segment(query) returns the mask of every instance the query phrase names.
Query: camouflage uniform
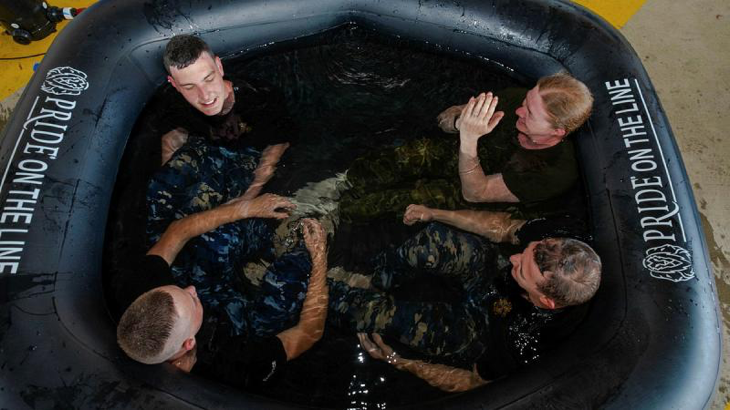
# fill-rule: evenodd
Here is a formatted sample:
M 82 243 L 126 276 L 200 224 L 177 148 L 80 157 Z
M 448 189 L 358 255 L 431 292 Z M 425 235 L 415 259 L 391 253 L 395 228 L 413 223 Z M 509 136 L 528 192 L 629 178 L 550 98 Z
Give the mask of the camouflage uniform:
M 407 205 L 413 203 L 444 209 L 474 208 L 476 206 L 463 200 L 458 172 L 459 135 L 445 135 L 434 138 L 424 138 L 408 142 L 398 147 L 381 150 L 355 160 L 347 172 L 347 178 L 352 187 L 341 196 L 340 217 L 347 222 L 365 222 L 382 217 L 400 220 Z M 516 116 L 513 112 L 521 103 L 527 90 L 521 89 L 509 89 L 500 92 L 500 110 L 505 110 L 505 117 L 494 131 L 481 139 L 478 150 L 483 170 L 487 174 L 499 173 L 515 149 L 514 145 Z M 477 208 L 494 209 L 505 209 L 496 205 L 480 204 Z
M 280 332 L 300 308 L 305 295 L 311 264 L 309 253 L 302 246 L 276 260 L 267 269 L 260 287 L 247 286 L 240 274 L 245 263 L 252 260 L 273 259 L 272 230 L 263 219 L 250 218 L 224 225 L 190 240 L 179 254 L 171 268 L 174 277 L 181 287 L 193 285 L 206 309 L 212 309 L 229 317 L 235 334 L 249 334 L 259 336 L 268 336 Z M 171 222 L 192 214 L 212 209 L 243 194 L 250 184 L 260 156 L 259 152 L 250 148 L 232 150 L 206 143 L 204 139 L 192 137 L 151 179 L 147 193 L 148 215 L 147 234 L 150 246 L 158 241 Z
M 460 360 L 476 360 L 485 350 L 484 335 L 488 330 L 488 311 L 495 293 L 490 284 L 498 271 L 496 246 L 480 237 L 450 228 L 440 223 L 431 223 L 425 229 L 398 248 L 379 255 L 376 259 L 376 267 L 371 282 L 372 288 L 358 288 L 348 285 L 348 278 L 330 281 L 330 308 L 328 319 L 334 325 L 354 331 L 383 333 L 392 337 L 424 354 L 432 356 L 449 357 Z M 463 293 L 458 302 L 428 302 L 395 297 L 392 291 L 423 274 L 437 275 L 452 279 L 461 286 Z

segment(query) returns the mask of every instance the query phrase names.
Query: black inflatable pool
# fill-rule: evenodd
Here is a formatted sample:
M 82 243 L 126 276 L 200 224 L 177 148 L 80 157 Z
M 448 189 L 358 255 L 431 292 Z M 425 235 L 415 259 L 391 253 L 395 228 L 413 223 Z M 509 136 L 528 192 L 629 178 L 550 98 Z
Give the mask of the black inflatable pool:
M 578 140 L 592 216 L 594 237 L 605 267 L 604 279 L 585 325 L 560 348 L 544 360 L 508 378 L 467 393 L 418 404 L 418 408 L 478 408 L 511 407 L 706 408 L 716 385 L 720 360 L 720 328 L 714 283 L 690 185 L 669 125 L 647 75 L 630 46 L 611 27 L 579 7 L 564 2 L 537 0 L 510 1 L 344 0 L 298 1 L 293 0 L 245 1 L 209 0 L 196 2 L 129 0 L 96 4 L 69 25 L 57 39 L 25 91 L 0 141 L 0 351 L 0 407 L 14 408 L 128 408 L 286 408 L 290 405 L 246 394 L 224 386 L 180 374 L 165 366 L 146 367 L 127 360 L 116 346 L 114 327 L 103 297 L 101 272 L 104 230 L 119 163 L 134 122 L 152 93 L 165 79 L 159 58 L 167 38 L 178 33 L 197 32 L 222 56 L 238 55 L 268 45 L 317 34 L 348 23 L 411 40 L 441 45 L 445 51 L 467 53 L 501 63 L 531 79 L 565 68 L 590 86 L 597 100 L 594 113 Z

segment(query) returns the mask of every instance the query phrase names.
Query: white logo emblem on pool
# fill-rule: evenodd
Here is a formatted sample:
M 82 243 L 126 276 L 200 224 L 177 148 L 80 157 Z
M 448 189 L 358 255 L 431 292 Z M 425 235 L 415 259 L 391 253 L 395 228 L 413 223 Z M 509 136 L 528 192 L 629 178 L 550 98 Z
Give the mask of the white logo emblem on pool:
M 643 261 L 643 266 L 650 271 L 651 276 L 660 279 L 669 280 L 675 282 L 686 281 L 695 277 L 692 267 L 692 261 L 691 254 L 684 248 L 674 245 L 668 244 L 652 248 L 646 250 L 646 256 Z
M 46 79 L 41 88 L 46 93 L 57 95 L 80 95 L 81 92 L 89 88 L 89 84 L 87 80 L 87 75 L 83 72 L 67 66 L 65 67 L 58 67 L 51 70 L 47 73 Z

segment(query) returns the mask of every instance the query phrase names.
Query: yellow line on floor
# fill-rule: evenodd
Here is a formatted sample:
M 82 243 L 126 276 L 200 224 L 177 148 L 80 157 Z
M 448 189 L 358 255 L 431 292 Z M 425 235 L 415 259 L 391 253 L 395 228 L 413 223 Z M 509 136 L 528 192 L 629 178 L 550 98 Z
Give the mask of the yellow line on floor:
M 34 41 L 27 45 L 21 45 L 15 42 L 12 37 L 3 31 L 0 35 L 0 101 L 4 100 L 19 89 L 27 84 L 34 72 L 33 67 L 36 63 L 39 63 L 57 35 L 69 22 L 64 20 L 55 26 L 58 31 L 39 41 Z M 48 2 L 51 6 L 64 7 L 85 8 L 96 2 L 96 0 L 49 0 Z M 34 56 L 25 58 L 27 56 Z
M 647 0 L 573 0 L 574 2 L 583 6 L 604 18 L 616 28 L 622 28 L 630 19 L 641 7 Z

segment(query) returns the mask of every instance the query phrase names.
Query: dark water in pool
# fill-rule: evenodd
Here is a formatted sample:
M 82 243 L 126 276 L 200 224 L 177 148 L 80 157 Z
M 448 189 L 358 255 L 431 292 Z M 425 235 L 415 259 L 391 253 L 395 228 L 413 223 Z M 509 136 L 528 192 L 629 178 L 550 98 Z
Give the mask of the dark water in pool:
M 407 44 L 397 39 L 383 37 L 357 27 L 346 28 L 296 44 L 296 48 L 260 50 L 241 59 L 225 61 L 226 71 L 264 80 L 279 87 L 285 93 L 289 111 L 301 130 L 299 143 L 291 148 L 278 168 L 276 177 L 267 185 L 267 191 L 289 195 L 309 182 L 322 180 L 344 171 L 354 159 L 370 150 L 399 144 L 415 138 L 432 135 L 448 138 L 436 126 L 436 115 L 449 106 L 462 103 L 482 91 L 495 90 L 523 84 L 515 74 L 498 65 L 452 53 L 427 44 Z M 328 328 L 322 341 L 302 356 L 289 364 L 284 379 L 260 394 L 285 402 L 320 408 L 382 409 L 421 403 L 447 396 L 419 379 L 382 362 L 372 360 L 360 349 L 354 336 Z M 163 103 L 158 94 L 148 105 L 132 135 L 121 166 L 112 206 L 105 259 L 108 289 L 129 272 L 128 263 L 144 253 L 144 196 L 145 178 L 159 160 L 159 135 L 154 135 L 143 125 L 158 105 Z M 392 343 L 403 356 L 413 358 L 418 356 Z

